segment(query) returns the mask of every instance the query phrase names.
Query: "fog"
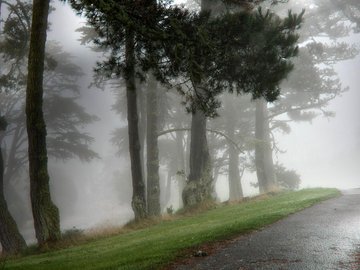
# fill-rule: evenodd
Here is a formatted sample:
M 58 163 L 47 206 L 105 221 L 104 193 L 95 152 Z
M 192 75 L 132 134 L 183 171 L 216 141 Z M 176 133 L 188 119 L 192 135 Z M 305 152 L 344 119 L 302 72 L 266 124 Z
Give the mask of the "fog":
M 330 187 L 334 187 L 342 189 L 354 188 L 359 186 L 360 161 L 359 146 L 360 148 L 359 125 L 357 118 L 360 112 L 360 109 L 357 102 L 360 97 L 359 87 L 360 79 L 356 71 L 360 68 L 360 58 L 359 56 L 354 59 L 337 65 L 336 69 L 344 85 L 349 86 L 349 90 L 340 97 L 330 103 L 329 109 L 335 112 L 336 116 L 330 119 L 322 118 L 317 118 L 310 124 L 293 125 L 292 129 L 292 133 L 281 138 L 281 145 L 288 151 L 279 158 L 290 167 L 295 168 L 302 176 L 302 187 L 309 187 L 319 186 Z M 360 45 L 359 35 L 357 35 L 355 42 Z
M 131 208 L 131 185 L 130 164 L 128 154 L 118 155 L 118 148 L 110 141 L 116 128 L 126 127 L 126 118 L 122 118 L 112 107 L 116 101 L 114 90 L 110 84 L 106 84 L 104 90 L 90 85 L 93 81 L 93 68 L 102 55 L 93 51 L 89 46 L 80 45 L 80 33 L 75 30 L 85 25 L 85 19 L 78 16 L 66 5 L 56 1 L 51 4 L 56 8 L 50 15 L 51 30 L 48 34 L 48 40 L 55 40 L 62 46 L 64 51 L 72 54 L 72 62 L 81 67 L 84 74 L 78 81 L 81 89 L 79 102 L 89 114 L 96 115 L 99 119 L 84 127 L 84 131 L 94 138 L 91 148 L 100 156 L 86 163 L 75 158 L 64 162 L 56 159 L 50 159 L 49 167 L 53 199 L 60 209 L 62 230 L 74 228 L 86 229 L 118 226 L 127 223 L 134 215 Z M 336 112 L 334 117 L 318 116 L 310 122 L 290 122 L 291 133 L 286 134 L 278 131 L 274 133 L 279 151 L 274 154 L 274 161 L 282 164 L 287 168 L 296 171 L 301 177 L 300 188 L 315 187 L 331 187 L 346 189 L 359 187 L 360 163 L 360 107 L 358 103 L 360 99 L 359 85 L 360 55 L 355 58 L 337 63 L 335 67 L 343 86 L 350 88 L 330 102 L 326 110 Z M 245 197 L 258 194 L 258 189 L 251 184 L 257 182 L 256 172 L 246 170 L 241 180 Z M 165 213 L 167 207 L 179 208 L 180 198 L 177 188 L 180 182 L 173 179 L 170 198 L 165 199 L 162 191 L 162 201 L 167 203 L 161 208 Z M 229 187 L 226 175 L 220 175 L 216 183 L 216 192 L 219 200 L 224 201 L 229 198 Z M 28 241 L 34 241 L 34 236 L 31 221 L 22 224 L 21 229 Z M 167 168 L 162 161 L 160 172 L 162 187 L 166 187 Z M 360 34 L 353 33 L 344 39 L 356 45 L 360 45 Z M 21 184 L 26 187 L 20 194 L 28 202 L 27 185 Z M 10 206 L 12 211 L 18 211 L 15 206 Z M 168 148 L 160 146 L 160 151 Z M 186 118 L 185 108 L 182 113 Z M 26 210 L 31 211 L 29 205 Z

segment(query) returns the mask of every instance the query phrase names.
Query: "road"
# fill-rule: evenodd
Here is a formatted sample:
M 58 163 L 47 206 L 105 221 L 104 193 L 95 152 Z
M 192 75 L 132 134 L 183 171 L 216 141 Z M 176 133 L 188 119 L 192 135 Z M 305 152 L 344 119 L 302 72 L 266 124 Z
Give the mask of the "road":
M 241 237 L 218 250 L 206 257 L 191 259 L 186 265 L 179 265 L 174 269 L 183 270 L 187 269 L 246 270 L 280 269 L 303 270 L 321 270 L 360 269 L 359 258 L 356 254 L 360 254 L 360 189 L 343 191 L 343 196 L 326 201 L 294 214 L 259 231 Z

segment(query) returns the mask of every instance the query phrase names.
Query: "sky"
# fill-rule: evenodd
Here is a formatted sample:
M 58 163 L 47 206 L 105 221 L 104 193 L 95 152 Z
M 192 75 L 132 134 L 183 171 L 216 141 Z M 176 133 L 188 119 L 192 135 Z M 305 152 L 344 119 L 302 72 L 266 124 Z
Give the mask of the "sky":
M 66 5 L 57 1 L 52 4 L 57 8 L 50 16 L 51 27 L 52 31 L 48 33 L 48 40 L 56 40 L 63 45 L 64 49 L 74 56 L 73 61 L 83 68 L 84 73 L 88 74 L 81 82 L 86 93 L 86 97 L 82 102 L 87 108 L 89 112 L 97 115 L 102 119 L 89 129 L 90 134 L 95 137 L 94 147 L 103 159 L 99 162 L 83 163 L 76 161 L 62 165 L 68 176 L 76 188 L 79 203 L 74 207 L 83 214 L 77 215 L 75 220 L 64 220 L 62 226 L 67 227 L 77 226 L 82 227 L 89 227 L 101 224 L 117 224 L 126 222 L 132 215 L 129 205 L 123 205 L 118 197 L 118 193 L 114 190 L 112 172 L 118 170 L 120 165 L 127 162 L 115 157 L 115 149 L 109 142 L 111 130 L 123 124 L 117 115 L 110 108 L 113 102 L 113 97 L 110 91 L 103 91 L 87 87 L 91 81 L 92 69 L 98 57 L 78 41 L 79 33 L 75 32 L 76 28 L 83 26 L 84 20 L 79 17 Z M 287 135 L 278 134 L 277 140 L 281 149 L 286 149 L 286 153 L 278 154 L 277 159 L 289 168 L 294 169 L 302 176 L 302 187 L 315 187 L 320 186 L 335 187 L 343 189 L 360 187 L 360 108 L 359 104 L 360 98 L 359 84 L 360 56 L 355 59 L 340 63 L 336 67 L 344 86 L 349 86 L 349 90 L 340 97 L 332 101 L 328 109 L 333 110 L 336 114 L 335 118 L 328 119 L 320 117 L 316 119 L 311 123 L 291 124 L 292 132 Z M 255 182 L 255 176 L 248 174 L 244 180 L 245 195 L 254 194 L 254 189 L 249 186 L 249 182 Z M 228 187 L 224 180 L 220 180 L 217 184 L 221 199 L 226 199 Z M 67 184 L 66 179 L 64 183 L 56 183 L 52 185 L 58 189 Z M 356 36 L 353 41 L 360 45 L 360 37 Z M 64 198 L 55 198 L 59 203 L 63 203 Z M 88 218 L 96 212 L 97 218 Z

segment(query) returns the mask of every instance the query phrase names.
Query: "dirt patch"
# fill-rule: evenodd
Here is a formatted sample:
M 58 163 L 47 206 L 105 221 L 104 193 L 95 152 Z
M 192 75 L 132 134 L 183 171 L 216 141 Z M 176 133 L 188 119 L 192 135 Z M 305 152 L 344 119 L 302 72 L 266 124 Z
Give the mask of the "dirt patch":
M 162 268 L 162 270 L 171 270 L 176 269 L 177 266 L 184 265 L 190 266 L 196 264 L 200 260 L 205 257 L 210 256 L 220 250 L 226 247 L 230 244 L 237 241 L 246 235 L 242 235 L 235 238 L 208 243 L 203 244 L 192 248 L 187 249 L 180 254 L 177 259 L 169 264 Z

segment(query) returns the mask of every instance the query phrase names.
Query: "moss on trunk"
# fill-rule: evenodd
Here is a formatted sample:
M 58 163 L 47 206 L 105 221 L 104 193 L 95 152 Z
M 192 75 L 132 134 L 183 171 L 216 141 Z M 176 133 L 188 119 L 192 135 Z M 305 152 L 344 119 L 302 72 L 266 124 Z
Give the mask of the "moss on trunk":
M 190 171 L 189 178 L 184 189 L 182 194 L 183 202 L 185 207 L 191 206 L 212 198 L 213 190 L 213 181 L 210 157 L 206 134 L 206 117 L 204 113 L 200 111 L 195 111 L 192 115 L 191 133 L 190 154 Z

